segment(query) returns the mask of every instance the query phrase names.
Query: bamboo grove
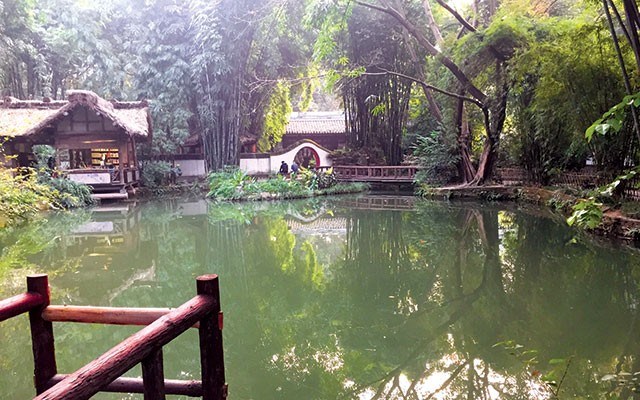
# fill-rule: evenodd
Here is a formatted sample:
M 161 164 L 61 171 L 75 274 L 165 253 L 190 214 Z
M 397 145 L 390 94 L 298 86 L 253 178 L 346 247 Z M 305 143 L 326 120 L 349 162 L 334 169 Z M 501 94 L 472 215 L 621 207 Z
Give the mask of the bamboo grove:
M 592 158 L 600 169 L 617 172 L 638 162 L 639 123 L 634 105 L 615 125 L 615 135 L 601 127 L 591 141 L 584 140 L 584 131 L 626 95 L 634 95 L 638 89 L 640 18 L 635 0 L 459 0 L 337 0 L 333 1 L 251 0 L 205 2 L 201 0 L 112 0 L 98 4 L 73 0 L 0 0 L 0 80 L 3 94 L 23 98 L 63 98 L 66 90 L 81 88 L 122 100 L 151 99 L 155 142 L 143 151 L 144 155 L 171 154 L 189 137 L 201 138 L 208 167 L 215 171 L 237 163 L 243 137 L 256 138 L 261 151 L 269 151 L 280 142 L 289 112 L 321 109 L 319 97 L 335 97 L 346 114 L 347 147 L 334 154 L 337 161 L 393 165 L 410 162 L 420 163 L 435 181 L 480 184 L 491 180 L 496 166 L 523 166 L 536 182 L 545 183 L 559 170 L 577 169 Z

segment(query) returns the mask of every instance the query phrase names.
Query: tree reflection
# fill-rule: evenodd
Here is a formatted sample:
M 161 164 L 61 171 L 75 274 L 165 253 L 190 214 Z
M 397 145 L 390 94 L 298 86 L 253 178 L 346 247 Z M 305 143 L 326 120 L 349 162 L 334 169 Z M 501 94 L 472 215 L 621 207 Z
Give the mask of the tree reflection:
M 176 306 L 194 294 L 193 278 L 204 273 L 219 273 L 221 280 L 227 374 L 234 398 L 286 399 L 548 399 L 557 397 L 628 398 L 636 394 L 632 373 L 640 370 L 637 308 L 640 258 L 634 251 L 602 246 L 580 237 L 549 217 L 484 205 L 423 202 L 410 211 L 349 208 L 327 199 L 302 202 L 227 204 L 172 202 L 150 204 L 137 210 L 140 220 L 121 242 L 112 241 L 110 251 L 88 240 L 70 239 L 86 221 L 45 226 L 4 241 L 3 261 L 18 253 L 17 261 L 66 267 L 55 270 L 54 294 L 73 304 L 136 306 Z M 56 332 L 63 373 L 94 357 L 98 351 L 78 351 L 74 343 L 98 342 L 108 348 L 129 332 L 121 330 L 100 330 L 72 325 Z M 166 349 L 167 378 L 198 378 L 197 338 L 193 332 Z M 19 358 L 18 351 L 2 346 L 0 360 L 9 365 Z M 14 334 L 0 329 L 2 341 Z M 49 243 L 37 237 L 62 238 Z

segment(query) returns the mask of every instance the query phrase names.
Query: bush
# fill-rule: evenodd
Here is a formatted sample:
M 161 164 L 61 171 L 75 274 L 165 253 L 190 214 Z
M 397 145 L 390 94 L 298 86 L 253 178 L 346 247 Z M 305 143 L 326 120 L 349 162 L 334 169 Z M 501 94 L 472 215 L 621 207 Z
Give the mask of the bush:
M 326 171 L 318 171 L 301 168 L 298 174 L 288 179 L 280 175 L 264 180 L 257 180 L 237 169 L 211 173 L 209 177 L 209 185 L 210 189 L 208 196 L 212 198 L 224 200 L 237 200 L 241 199 L 256 200 L 267 198 L 277 198 L 284 199 L 306 197 L 312 196 L 316 190 L 322 190 L 325 194 L 327 189 L 332 188 L 337 184 L 337 180 L 332 170 Z M 344 189 L 350 192 L 354 189 Z
M 38 183 L 35 175 L 21 176 L 13 176 L 10 170 L 4 169 L 0 169 L 0 227 L 16 224 L 33 218 L 38 212 L 55 207 L 51 188 Z
M 458 176 L 457 165 L 460 159 L 454 141 L 449 140 L 444 133 L 434 130 L 428 135 L 418 137 L 414 150 L 414 155 L 423 169 L 418 172 L 415 179 L 418 183 L 445 184 L 454 180 Z
M 42 183 L 52 188 L 56 203 L 65 208 L 72 208 L 81 207 L 95 203 L 94 199 L 91 197 L 92 191 L 88 185 L 72 181 L 66 178 L 54 178 L 50 176 L 46 177 L 41 177 L 40 175 L 39 179 Z
M 171 171 L 171 164 L 167 162 L 163 161 L 148 161 L 143 164 L 142 172 L 141 177 L 143 185 L 151 189 L 155 189 L 163 185 L 163 184 L 167 179 Z
M 92 190 L 88 185 L 70 180 L 64 177 L 58 177 L 58 171 L 53 170 L 55 154 L 55 149 L 48 145 L 34 145 L 33 151 L 37 161 L 36 174 L 38 183 L 46 186 L 51 189 L 50 194 L 53 200 L 58 207 L 67 208 L 83 207 L 84 206 L 94 204 L 94 200 L 91 198 Z
M 255 180 L 239 169 L 223 171 L 210 173 L 208 178 L 209 180 L 209 191 L 208 196 L 213 198 L 228 199 L 238 199 L 243 197 L 243 194 L 247 189 L 244 187 L 255 182 Z

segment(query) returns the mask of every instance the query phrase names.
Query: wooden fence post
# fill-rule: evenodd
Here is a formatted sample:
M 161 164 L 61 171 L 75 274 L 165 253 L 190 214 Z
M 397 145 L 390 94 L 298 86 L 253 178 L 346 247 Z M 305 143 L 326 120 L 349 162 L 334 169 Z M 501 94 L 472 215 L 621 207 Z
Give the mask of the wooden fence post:
M 48 282 L 48 276 L 45 274 L 27 276 L 27 286 L 28 292 L 38 293 L 44 297 L 44 304 L 29 311 L 29 316 L 31 331 L 34 366 L 34 382 L 37 394 L 43 393 L 46 389 L 47 383 L 57 372 L 52 323 L 43 319 L 42 314 L 43 310 L 50 304 L 50 294 Z
M 163 400 L 166 398 L 163 366 L 163 362 L 162 347 L 155 350 L 142 361 L 142 371 L 144 390 L 144 400 Z
M 199 331 L 202 381 L 203 400 L 220 400 L 225 399 L 227 394 L 225 373 L 224 366 L 222 332 L 222 314 L 220 311 L 220 297 L 218 276 L 214 274 L 201 276 L 197 278 L 197 293 L 200 295 L 206 295 L 213 296 L 215 300 L 215 304 L 212 311 L 207 316 L 200 320 L 200 327 Z

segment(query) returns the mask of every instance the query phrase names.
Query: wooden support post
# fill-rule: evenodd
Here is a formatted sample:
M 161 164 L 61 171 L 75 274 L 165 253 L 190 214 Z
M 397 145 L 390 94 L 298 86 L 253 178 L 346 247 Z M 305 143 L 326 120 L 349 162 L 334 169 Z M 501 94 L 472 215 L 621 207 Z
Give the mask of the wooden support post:
M 197 278 L 197 293 L 201 295 L 207 295 L 212 296 L 215 300 L 215 304 L 212 311 L 200 320 L 199 336 L 200 340 L 201 369 L 202 377 L 203 400 L 221 400 L 226 398 L 227 393 L 224 366 L 222 332 L 222 315 L 220 311 L 220 302 L 219 281 L 217 275 L 205 275 Z
M 42 312 L 50 302 L 50 295 L 48 281 L 48 276 L 44 274 L 32 275 L 27 277 L 27 284 L 28 292 L 38 293 L 39 295 L 43 296 L 44 300 L 42 305 L 34 308 L 29 311 L 29 317 L 31 329 L 32 344 L 34 364 L 34 382 L 37 394 L 44 392 L 47 386 L 47 382 L 57 373 L 52 323 L 43 319 Z
M 165 391 L 163 364 L 162 348 L 159 348 L 154 351 L 142 361 L 142 372 L 144 388 L 144 400 L 163 400 L 166 398 Z
M 204 317 L 214 307 L 215 302 L 212 296 L 196 296 L 170 313 L 160 318 L 123 341 L 93 361 L 66 377 L 58 384 L 35 398 L 39 400 L 71 400 L 88 399 L 108 385 L 134 366 L 149 356 L 154 350 L 163 346 L 185 331 L 196 322 Z

